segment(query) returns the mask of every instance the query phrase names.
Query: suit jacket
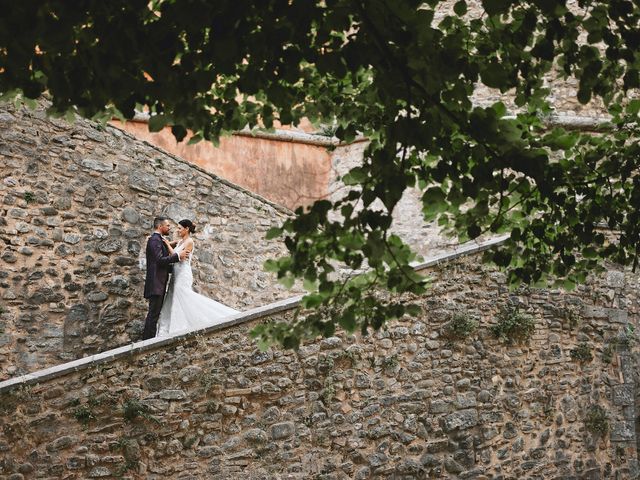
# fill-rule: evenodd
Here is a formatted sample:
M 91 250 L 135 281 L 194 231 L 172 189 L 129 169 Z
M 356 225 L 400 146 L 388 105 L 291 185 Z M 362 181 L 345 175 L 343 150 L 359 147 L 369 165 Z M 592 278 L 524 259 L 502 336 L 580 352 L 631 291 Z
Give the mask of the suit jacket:
M 171 265 L 179 261 L 179 257 L 177 253 L 169 255 L 166 247 L 162 240 L 161 235 L 155 231 L 147 242 L 146 251 L 146 276 L 144 292 L 144 298 L 149 298 L 156 295 L 164 295 Z

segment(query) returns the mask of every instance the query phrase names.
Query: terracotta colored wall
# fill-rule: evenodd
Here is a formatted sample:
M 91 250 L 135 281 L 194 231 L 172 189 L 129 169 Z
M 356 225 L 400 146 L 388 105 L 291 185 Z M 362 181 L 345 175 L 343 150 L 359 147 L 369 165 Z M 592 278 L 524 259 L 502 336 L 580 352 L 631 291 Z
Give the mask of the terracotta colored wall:
M 301 205 L 311 205 L 314 200 L 325 196 L 331 172 L 330 154 L 325 147 L 289 141 L 281 141 L 237 135 L 221 138 L 219 147 L 215 147 L 211 142 L 200 142 L 194 145 L 187 145 L 186 141 L 178 143 L 171 133 L 170 128 L 154 133 L 148 131 L 148 124 L 140 122 L 126 122 L 112 121 L 114 125 L 127 131 L 135 136 L 178 156 L 282 206 L 293 209 Z

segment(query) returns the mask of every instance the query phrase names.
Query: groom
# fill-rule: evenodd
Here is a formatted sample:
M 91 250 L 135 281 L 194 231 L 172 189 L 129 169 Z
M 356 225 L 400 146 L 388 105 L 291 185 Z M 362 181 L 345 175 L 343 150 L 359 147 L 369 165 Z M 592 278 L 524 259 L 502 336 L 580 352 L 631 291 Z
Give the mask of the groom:
M 149 339 L 155 337 L 158 319 L 160 314 L 164 298 L 169 272 L 172 264 L 184 260 L 189 254 L 185 251 L 169 255 L 167 247 L 162 240 L 162 236 L 168 235 L 171 231 L 171 227 L 169 219 L 165 217 L 156 217 L 154 220 L 154 232 L 148 240 L 146 248 L 146 258 L 147 266 L 144 293 L 144 298 L 149 299 L 149 308 L 145 323 L 143 335 L 143 340 Z

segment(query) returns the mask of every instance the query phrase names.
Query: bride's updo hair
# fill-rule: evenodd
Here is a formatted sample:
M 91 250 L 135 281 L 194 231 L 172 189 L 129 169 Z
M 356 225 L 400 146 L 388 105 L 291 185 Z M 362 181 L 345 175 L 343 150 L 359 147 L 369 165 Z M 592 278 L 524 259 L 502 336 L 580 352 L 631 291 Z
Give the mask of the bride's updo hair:
M 196 229 L 196 226 L 191 220 L 185 219 L 182 220 L 177 223 L 183 227 L 188 229 L 190 233 L 194 233 Z

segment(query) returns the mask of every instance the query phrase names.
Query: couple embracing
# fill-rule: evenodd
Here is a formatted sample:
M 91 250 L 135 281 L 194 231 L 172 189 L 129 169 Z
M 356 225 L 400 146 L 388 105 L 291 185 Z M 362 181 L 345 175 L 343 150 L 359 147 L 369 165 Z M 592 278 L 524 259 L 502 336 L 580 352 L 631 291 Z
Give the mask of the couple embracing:
M 156 217 L 154 221 L 154 232 L 147 241 L 146 252 L 147 266 L 144 297 L 149 300 L 149 308 L 144 327 L 143 340 L 149 339 L 155 336 L 167 336 L 177 332 L 221 323 L 222 319 L 239 312 L 193 291 L 193 276 L 191 266 L 191 260 L 194 249 L 194 241 L 190 235 L 195 232 L 195 225 L 188 219 L 178 221 L 178 242 L 172 242 L 164 238 L 171 233 L 171 223 L 167 217 Z M 171 282 L 168 275 L 173 272 Z

